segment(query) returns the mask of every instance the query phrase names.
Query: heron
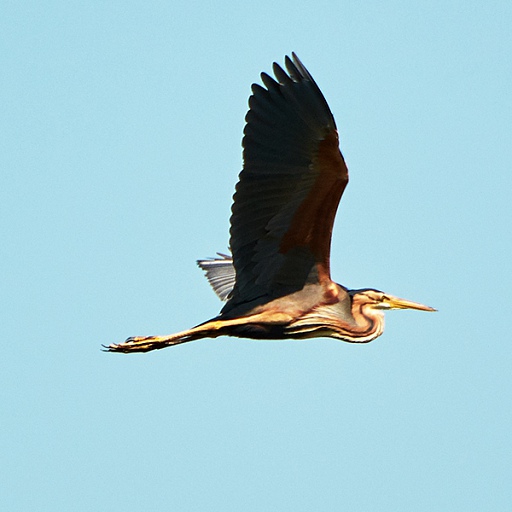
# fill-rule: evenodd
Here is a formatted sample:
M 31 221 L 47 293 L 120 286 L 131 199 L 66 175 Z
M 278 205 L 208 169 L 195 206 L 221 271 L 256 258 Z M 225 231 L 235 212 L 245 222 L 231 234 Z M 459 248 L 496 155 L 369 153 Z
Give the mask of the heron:
M 233 198 L 230 223 L 230 255 L 218 253 L 218 257 L 198 261 L 214 291 L 225 304 L 217 316 L 190 329 L 170 335 L 129 337 L 126 341 L 105 347 L 108 351 L 125 353 L 150 351 L 200 339 L 224 336 L 265 340 L 300 339 L 327 337 L 354 343 L 367 343 L 382 335 L 384 328 L 384 311 L 393 309 L 436 310 L 428 306 L 400 298 L 372 288 L 350 289 L 333 281 L 330 272 L 331 239 L 334 221 L 340 200 L 348 182 L 348 170 L 339 147 L 339 136 L 333 116 L 322 93 L 311 75 L 296 55 L 285 56 L 285 69 L 276 63 L 272 64 L 275 78 L 266 73 L 260 74 L 262 85 L 253 83 L 243 136 L 243 165 Z

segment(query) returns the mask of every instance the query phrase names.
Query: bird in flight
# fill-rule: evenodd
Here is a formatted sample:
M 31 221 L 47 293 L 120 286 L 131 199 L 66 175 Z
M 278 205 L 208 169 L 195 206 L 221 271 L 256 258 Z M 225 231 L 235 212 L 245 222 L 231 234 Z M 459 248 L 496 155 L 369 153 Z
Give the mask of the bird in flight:
M 199 339 L 225 336 L 259 339 L 299 339 L 329 337 L 353 343 L 367 343 L 381 335 L 384 328 L 384 311 L 390 309 L 413 309 L 432 312 L 436 309 L 369 288 L 353 290 L 331 281 L 330 254 L 332 229 L 339 202 L 348 182 L 348 170 L 340 150 L 336 125 L 326 100 L 310 74 L 293 52 L 291 58 L 285 57 L 285 70 L 274 62 L 273 68 L 275 79 L 265 73 L 260 74 L 263 85 L 253 84 L 243 137 L 243 166 L 235 192 L 231 218 L 230 239 L 231 256 L 220 254 L 218 258 L 198 261 L 215 292 L 225 303 L 219 315 L 190 329 L 172 335 L 131 337 L 122 343 L 109 345 L 106 349 L 112 352 L 145 352 Z

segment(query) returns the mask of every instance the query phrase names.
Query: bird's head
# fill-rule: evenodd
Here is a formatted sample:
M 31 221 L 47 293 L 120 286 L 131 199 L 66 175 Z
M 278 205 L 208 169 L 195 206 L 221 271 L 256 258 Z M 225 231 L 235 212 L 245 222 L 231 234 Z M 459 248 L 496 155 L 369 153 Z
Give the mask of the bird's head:
M 350 290 L 349 293 L 352 299 L 354 305 L 367 306 L 373 309 L 379 310 L 402 309 L 412 309 L 424 311 L 437 311 L 435 309 L 425 305 L 400 298 L 391 295 L 374 289 L 360 289 L 358 290 Z

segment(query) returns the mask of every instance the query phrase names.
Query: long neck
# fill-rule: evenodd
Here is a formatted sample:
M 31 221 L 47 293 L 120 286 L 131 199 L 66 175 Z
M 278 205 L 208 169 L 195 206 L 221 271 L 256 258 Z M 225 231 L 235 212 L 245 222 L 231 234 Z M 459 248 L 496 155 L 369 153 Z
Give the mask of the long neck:
M 351 312 L 356 326 L 351 327 L 350 331 L 347 336 L 348 340 L 355 343 L 362 343 L 369 342 L 381 335 L 384 329 L 384 312 L 373 307 L 365 301 L 356 296 L 353 299 Z
M 364 297 L 360 298 L 356 294 L 350 301 L 348 297 L 346 301 L 328 305 L 321 305 L 304 314 L 286 326 L 285 332 L 288 336 L 296 338 L 307 338 L 323 336 L 327 336 L 353 343 L 364 343 L 369 342 L 381 335 L 384 328 L 384 311 L 373 308 Z

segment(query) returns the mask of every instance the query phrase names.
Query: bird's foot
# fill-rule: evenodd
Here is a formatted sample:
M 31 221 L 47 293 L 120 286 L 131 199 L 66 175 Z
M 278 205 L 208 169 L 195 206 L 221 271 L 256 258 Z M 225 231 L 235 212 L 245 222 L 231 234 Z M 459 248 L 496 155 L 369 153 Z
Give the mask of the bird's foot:
M 111 344 L 107 346 L 104 346 L 105 351 L 110 352 L 119 352 L 123 353 L 138 352 L 145 352 L 157 349 L 158 348 L 163 348 L 163 345 L 161 337 L 153 336 L 149 336 L 145 337 L 130 337 L 125 340 L 125 342 L 117 344 Z

